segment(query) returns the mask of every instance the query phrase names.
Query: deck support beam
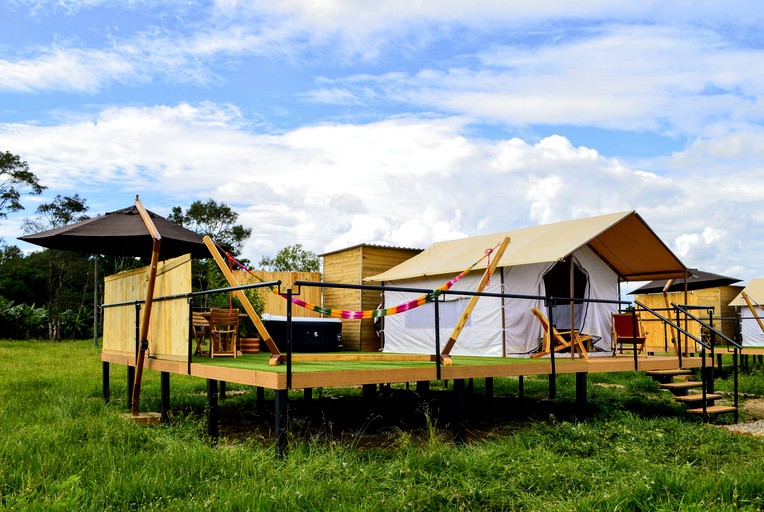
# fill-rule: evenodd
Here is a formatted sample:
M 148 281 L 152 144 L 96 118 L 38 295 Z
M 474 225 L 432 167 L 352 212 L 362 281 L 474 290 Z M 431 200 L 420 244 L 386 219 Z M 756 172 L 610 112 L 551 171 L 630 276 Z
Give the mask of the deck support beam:
M 207 379 L 207 406 L 208 434 L 214 441 L 219 437 L 219 417 L 218 394 L 218 381 L 213 379 Z
M 102 361 L 102 395 L 104 404 L 108 404 L 110 400 L 110 363 L 106 361 Z
M 457 444 L 463 444 L 466 439 L 465 414 L 465 383 L 464 379 L 454 379 L 454 391 L 456 403 L 454 430 L 454 442 Z
M 169 423 L 170 395 L 170 373 L 162 371 L 160 374 L 160 385 L 161 407 L 161 423 Z
M 587 415 L 587 372 L 576 372 L 576 414 L 579 420 L 584 420 Z
M 288 445 L 288 432 L 287 428 L 288 416 L 288 391 L 285 389 L 277 389 L 275 392 L 275 430 L 276 438 L 275 453 L 277 458 L 281 458 L 286 457 Z

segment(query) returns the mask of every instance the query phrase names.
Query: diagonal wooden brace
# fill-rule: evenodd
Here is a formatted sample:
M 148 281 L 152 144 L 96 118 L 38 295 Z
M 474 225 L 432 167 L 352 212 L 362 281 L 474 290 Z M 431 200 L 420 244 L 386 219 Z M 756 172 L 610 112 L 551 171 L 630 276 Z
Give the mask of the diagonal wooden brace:
M 285 357 L 279 350 L 248 299 L 242 290 L 233 291 L 242 304 L 247 314 L 252 321 L 259 332 L 272 355 L 269 361 L 269 366 L 276 366 L 285 361 Z M 209 236 L 204 236 L 203 240 L 228 282 L 230 286 L 235 287 L 241 285 L 230 270 Z
M 451 365 L 450 352 L 455 344 L 459 336 L 466 324 L 480 297 L 478 296 L 472 296 L 460 318 L 449 339 L 441 353 L 442 362 L 446 365 Z M 494 253 L 492 262 L 486 269 L 475 291 L 479 293 L 483 291 L 487 285 L 490 277 L 496 268 L 506 249 L 510 242 L 510 237 L 505 237 Z

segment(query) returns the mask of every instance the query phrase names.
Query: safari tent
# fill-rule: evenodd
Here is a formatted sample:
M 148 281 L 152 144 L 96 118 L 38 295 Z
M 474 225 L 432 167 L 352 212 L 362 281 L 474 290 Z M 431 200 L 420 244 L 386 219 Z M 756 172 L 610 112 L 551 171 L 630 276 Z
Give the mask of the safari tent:
M 552 297 L 573 297 L 583 299 L 619 299 L 621 282 L 686 277 L 686 268 L 635 211 L 618 213 L 436 243 L 418 255 L 367 280 L 393 286 L 434 289 L 469 267 L 507 236 L 511 242 L 501 258 L 485 292 Z M 543 329 L 530 311 L 534 306 L 546 312 L 545 300 L 483 297 L 479 301 L 451 354 L 515 357 L 531 355 L 539 349 Z M 384 352 L 432 353 L 435 342 L 433 302 L 399 315 L 385 317 L 383 329 Z M 611 313 L 617 311 L 617 305 L 582 301 L 577 301 L 571 311 L 570 302 L 557 306 L 553 313 L 557 329 L 568 329 L 572 320 L 575 328 L 593 336 L 595 349 L 609 352 L 611 345 Z M 447 295 L 438 303 L 441 339 L 447 339 L 470 298 Z M 474 291 L 488 263 L 485 259 L 476 268 L 455 284 L 452 290 Z M 389 290 L 383 295 L 386 308 L 410 300 L 417 294 Z
M 729 305 L 736 308 L 740 314 L 740 326 L 742 337 L 743 348 L 764 348 L 764 330 L 761 326 L 759 320 L 764 321 L 764 310 L 761 306 L 764 302 L 764 277 L 751 280 L 745 287 L 732 301 Z M 747 295 L 753 307 L 753 311 L 744 300 L 743 293 Z

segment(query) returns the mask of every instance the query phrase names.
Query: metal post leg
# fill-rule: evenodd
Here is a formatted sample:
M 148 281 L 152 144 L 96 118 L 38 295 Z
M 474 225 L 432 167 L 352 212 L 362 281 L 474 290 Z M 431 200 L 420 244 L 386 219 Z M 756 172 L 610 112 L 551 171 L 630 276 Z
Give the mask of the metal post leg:
M 132 408 L 132 396 L 135 379 L 135 366 L 127 366 L 127 404 L 128 408 Z
M 466 438 L 465 415 L 465 383 L 464 379 L 454 379 L 454 391 L 456 399 L 456 415 L 454 427 L 454 442 L 458 444 L 463 444 Z
M 580 420 L 585 419 L 587 414 L 587 372 L 576 372 L 576 405 L 577 415 Z
M 219 421 L 218 398 L 218 382 L 213 379 L 207 379 L 207 398 L 208 406 L 207 410 L 208 428 L 208 435 L 215 440 L 219 437 Z
M 169 423 L 170 396 L 170 376 L 169 372 L 160 372 L 160 384 L 161 406 L 161 423 Z
M 102 365 L 102 393 L 103 399 L 105 404 L 108 404 L 110 400 L 110 363 L 103 360 Z
M 492 398 L 494 393 L 494 378 L 492 377 L 486 377 L 485 380 L 485 394 L 486 398 Z
M 275 390 L 275 424 L 276 440 L 275 453 L 277 458 L 285 457 L 287 451 L 288 439 L 287 425 L 288 417 L 287 406 L 288 408 L 288 392 L 285 388 L 281 390 Z

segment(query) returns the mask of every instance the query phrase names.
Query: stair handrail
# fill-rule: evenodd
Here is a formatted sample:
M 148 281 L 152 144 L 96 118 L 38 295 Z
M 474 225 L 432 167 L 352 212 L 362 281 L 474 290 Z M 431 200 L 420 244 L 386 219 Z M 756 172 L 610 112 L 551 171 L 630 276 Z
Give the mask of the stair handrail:
M 712 350 L 711 346 L 710 346 L 700 339 L 669 319 L 664 317 L 654 310 L 636 300 L 634 300 L 635 305 L 640 307 L 659 318 L 666 324 L 674 328 L 679 332 L 690 338 L 703 347 L 702 358 L 702 373 L 703 377 L 701 381 L 702 389 L 702 403 L 703 413 L 707 414 L 706 406 L 707 390 L 705 374 L 706 376 L 706 364 L 705 349 Z M 682 368 L 682 351 L 679 346 L 677 351 L 679 367 Z
M 699 338 L 681 327 L 669 319 L 665 317 L 660 314 L 655 310 L 636 300 L 633 303 L 648 312 L 652 314 L 662 321 L 699 344 L 703 347 L 710 350 L 711 347 Z
M 741 350 L 743 346 L 741 342 L 736 341 L 725 335 L 704 321 L 696 317 L 687 311 L 687 307 L 683 305 L 678 305 L 672 302 L 671 305 L 698 323 L 703 327 L 705 327 L 715 334 L 718 335 L 734 347 L 733 354 L 733 402 L 736 409 L 734 414 L 736 423 L 738 419 L 738 414 L 737 410 L 739 403 L 739 373 L 737 361 L 738 359 L 738 350 Z M 703 410 L 706 414 L 706 388 L 704 385 L 703 390 L 704 395 L 703 404 Z M 713 358 L 713 348 L 712 350 L 712 360 Z M 705 357 L 703 363 L 705 366 Z M 714 377 L 712 372 L 711 378 Z
M 689 312 L 687 305 L 679 305 L 672 302 L 671 305 L 679 310 L 693 320 L 699 324 L 720 337 L 726 341 L 739 349 L 742 349 L 742 344 L 731 338 L 727 336 L 717 329 L 712 326 L 708 323 L 702 320 Z

